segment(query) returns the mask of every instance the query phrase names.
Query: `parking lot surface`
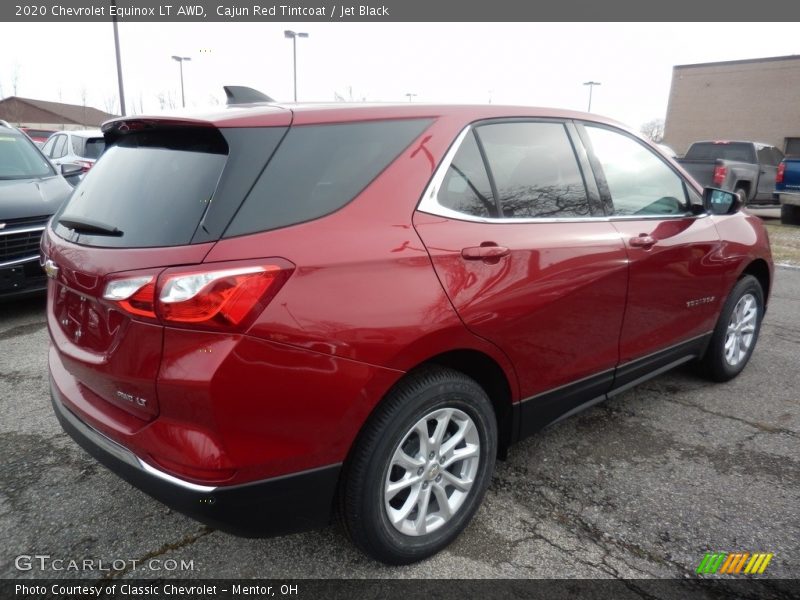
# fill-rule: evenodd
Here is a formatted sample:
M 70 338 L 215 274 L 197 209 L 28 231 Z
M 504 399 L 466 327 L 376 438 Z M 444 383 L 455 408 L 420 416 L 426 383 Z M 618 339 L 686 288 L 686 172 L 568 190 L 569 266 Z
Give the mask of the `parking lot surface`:
M 684 368 L 664 375 L 550 428 L 512 448 L 508 461 L 499 463 L 485 502 L 468 530 L 449 549 L 424 562 L 401 568 L 383 566 L 364 557 L 350 545 L 340 527 L 272 539 L 241 539 L 209 529 L 172 511 L 133 488 L 95 462 L 62 432 L 50 408 L 47 387 L 46 354 L 48 340 L 42 299 L 0 305 L 0 540 L 0 577 L 261 577 L 270 578 L 377 577 L 619 578 L 682 577 L 693 574 L 705 552 L 772 552 L 774 556 L 765 577 L 800 578 L 800 321 L 800 270 L 777 269 L 772 299 L 755 354 L 742 376 L 727 384 L 713 385 Z M 68 561 L 89 559 L 122 568 L 56 571 L 20 570 L 17 556 L 38 554 Z

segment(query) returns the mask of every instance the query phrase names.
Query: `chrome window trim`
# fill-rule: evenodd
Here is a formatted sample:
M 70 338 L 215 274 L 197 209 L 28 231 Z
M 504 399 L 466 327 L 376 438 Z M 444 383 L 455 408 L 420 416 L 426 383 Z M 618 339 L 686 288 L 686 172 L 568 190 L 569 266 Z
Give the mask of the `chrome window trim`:
M 437 196 L 448 170 L 464 140 L 474 127 L 470 124 L 461 131 L 445 155 L 428 184 L 417 207 L 420 212 L 452 219 L 471 222 L 491 224 L 507 224 L 568 223 L 603 222 L 646 220 L 672 220 L 690 218 L 705 218 L 709 213 L 672 215 L 624 215 L 577 217 L 504 218 L 480 217 L 456 211 L 439 204 Z

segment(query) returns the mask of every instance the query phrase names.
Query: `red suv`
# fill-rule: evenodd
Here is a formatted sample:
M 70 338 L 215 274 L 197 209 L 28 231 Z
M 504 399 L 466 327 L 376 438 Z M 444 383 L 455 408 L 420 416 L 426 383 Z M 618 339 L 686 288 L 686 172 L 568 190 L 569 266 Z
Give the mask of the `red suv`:
M 739 374 L 753 352 L 774 274 L 768 241 L 760 220 L 741 211 L 732 193 L 700 188 L 669 157 L 619 124 L 589 114 L 525 107 L 390 105 L 287 106 L 256 103 L 230 106 L 205 118 L 127 117 L 103 125 L 108 149 L 48 227 L 42 246 L 48 276 L 49 365 L 54 409 L 64 428 L 78 443 L 121 476 L 160 500 L 214 527 L 254 537 L 324 526 L 337 511 L 353 541 L 368 554 L 386 563 L 408 563 L 430 555 L 448 545 L 471 520 L 489 483 L 496 458 L 524 436 L 684 362 L 695 361 L 708 376 L 722 382 Z

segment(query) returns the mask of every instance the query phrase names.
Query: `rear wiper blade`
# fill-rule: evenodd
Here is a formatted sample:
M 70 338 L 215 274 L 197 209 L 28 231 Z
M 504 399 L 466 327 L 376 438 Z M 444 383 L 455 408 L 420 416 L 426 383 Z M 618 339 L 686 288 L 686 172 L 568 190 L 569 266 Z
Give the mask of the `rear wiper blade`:
M 60 224 L 79 233 L 98 235 L 113 236 L 118 237 L 123 235 L 123 232 L 117 228 L 100 222 L 87 219 L 81 219 L 65 216 L 57 220 Z

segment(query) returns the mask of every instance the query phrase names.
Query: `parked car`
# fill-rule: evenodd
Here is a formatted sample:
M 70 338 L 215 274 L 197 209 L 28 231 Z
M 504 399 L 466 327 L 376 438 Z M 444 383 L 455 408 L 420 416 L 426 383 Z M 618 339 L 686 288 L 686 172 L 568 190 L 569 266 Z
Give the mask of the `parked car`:
M 743 141 L 704 141 L 693 143 L 683 157 L 677 161 L 697 182 L 704 186 L 709 186 L 734 191 L 744 203 L 759 204 L 777 204 L 777 198 L 775 194 L 774 185 L 778 165 L 783 158 L 782 152 L 774 146 L 755 142 Z
M 39 246 L 42 233 L 49 218 L 71 194 L 73 188 L 57 173 L 30 139 L 15 128 L 0 126 L 0 300 L 44 291 L 47 279 L 39 263 Z
M 80 130 L 60 132 L 52 136 L 42 148 L 45 155 L 57 166 L 64 164 L 78 164 L 84 174 L 93 166 L 102 153 L 105 147 L 105 142 L 102 132 L 98 129 L 92 130 Z
M 165 503 L 219 529 L 251 536 L 289 532 L 326 525 L 336 507 L 354 544 L 378 560 L 397 565 L 423 559 L 451 543 L 474 515 L 492 476 L 495 460 L 520 438 L 681 363 L 696 361 L 708 377 L 721 382 L 739 375 L 754 351 L 774 269 L 762 221 L 741 211 L 732 192 L 703 189 L 670 160 L 627 128 L 592 114 L 523 107 L 394 105 L 235 105 L 204 117 L 123 117 L 104 124 L 107 150 L 48 228 L 42 246 L 50 277 L 47 316 L 52 343 L 49 358 L 53 407 L 65 430 L 104 465 Z
M 29 137 L 37 146 L 41 148 L 53 133 L 57 133 L 55 130 L 30 128 L 26 127 L 20 127 L 19 129 Z
M 783 224 L 800 225 L 800 157 L 788 157 L 781 162 L 778 168 L 776 176 L 776 193 L 779 194 L 779 199 L 781 207 L 781 221 Z

